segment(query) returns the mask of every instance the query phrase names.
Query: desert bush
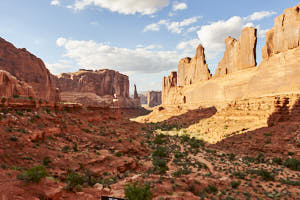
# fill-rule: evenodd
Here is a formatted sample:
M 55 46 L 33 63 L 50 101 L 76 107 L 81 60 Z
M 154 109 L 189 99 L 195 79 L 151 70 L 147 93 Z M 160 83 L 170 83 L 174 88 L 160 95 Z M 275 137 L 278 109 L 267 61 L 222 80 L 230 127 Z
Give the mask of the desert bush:
M 66 190 L 75 192 L 76 191 L 80 191 L 81 189 L 81 187 L 84 183 L 85 182 L 84 177 L 77 173 L 73 171 L 69 171 L 66 177 L 66 184 L 67 182 Z
M 140 184 L 136 182 L 132 184 L 134 185 L 127 184 L 125 187 L 125 196 L 126 200 L 151 200 L 152 198 L 152 194 L 150 188 L 150 183 L 146 183 L 145 185 L 137 186 L 140 185 Z
M 23 180 L 29 182 L 33 182 L 37 183 L 40 182 L 41 179 L 46 177 L 47 176 L 47 172 L 44 166 L 36 166 L 24 171 L 16 177 L 21 180 Z
M 293 158 L 289 158 L 285 160 L 284 165 L 285 166 L 290 169 L 296 171 L 300 171 L 300 160 L 298 160 Z

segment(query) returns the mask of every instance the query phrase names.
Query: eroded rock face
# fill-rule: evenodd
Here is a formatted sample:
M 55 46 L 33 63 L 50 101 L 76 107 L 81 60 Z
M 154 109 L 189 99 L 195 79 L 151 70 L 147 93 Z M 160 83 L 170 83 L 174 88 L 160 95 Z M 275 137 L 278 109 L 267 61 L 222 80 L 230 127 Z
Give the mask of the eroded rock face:
M 154 107 L 160 105 L 162 102 L 162 95 L 161 91 L 151 91 L 147 93 L 147 103 L 149 107 Z
M 283 14 L 275 18 L 274 25 L 274 27 L 266 33 L 266 45 L 263 47 L 262 52 L 263 59 L 266 59 L 270 57 L 275 54 L 277 54 L 281 52 L 284 52 L 290 49 L 296 48 L 300 46 L 300 4 L 292 8 L 289 8 L 285 10 Z
M 227 37 L 225 40 L 226 47 L 224 55 L 217 68 L 215 73 L 215 77 L 224 75 L 241 70 L 252 67 L 256 66 L 256 56 L 257 30 L 251 27 L 247 27 L 242 30 L 242 33 L 238 40 L 235 39 L 231 37 Z
M 178 65 L 178 85 L 181 86 L 192 84 L 195 82 L 208 80 L 212 77 L 211 76 L 210 72 L 206 63 L 203 45 L 199 45 L 196 51 L 196 54 L 194 58 L 189 58 L 189 57 L 181 59 Z
M 82 69 L 77 72 L 73 73 L 64 73 L 58 76 L 58 81 L 57 79 L 58 86 L 62 92 L 86 92 L 94 93 L 99 96 L 112 95 L 116 94 L 118 97 L 122 97 L 129 98 L 129 81 L 128 76 L 122 74 L 113 70 L 103 69 L 105 70 L 86 70 Z
M 55 101 L 57 96 L 56 91 L 57 93 L 55 82 L 52 78 L 50 73 L 41 59 L 38 58 L 29 52 L 25 49 L 18 49 L 4 39 L 0 38 L 0 69 L 9 72 L 13 76 L 17 78 L 18 80 L 23 81 L 30 85 L 34 90 L 38 98 L 40 98 L 49 101 Z
M 57 80 L 57 84 L 61 92 L 61 98 L 63 101 L 70 102 L 80 103 L 86 106 L 91 107 L 109 107 L 112 103 L 113 96 L 116 94 L 119 101 L 121 107 L 136 107 L 138 102 L 133 99 L 129 98 L 129 81 L 128 76 L 122 74 L 113 70 L 103 69 L 105 70 L 88 70 L 82 69 L 77 72 L 73 73 L 64 73 L 58 76 Z
M 163 77 L 162 94 L 162 101 L 164 104 L 168 104 L 166 103 L 172 101 L 170 100 L 171 96 L 171 90 L 173 90 L 177 88 L 177 72 L 171 72 L 171 75 L 167 77 Z
M 36 96 L 34 91 L 33 88 L 26 83 L 18 80 L 8 72 L 6 71 L 0 70 L 0 96 L 3 97 L 11 97 L 15 95 L 17 95 L 27 97 L 31 97 L 35 98 Z

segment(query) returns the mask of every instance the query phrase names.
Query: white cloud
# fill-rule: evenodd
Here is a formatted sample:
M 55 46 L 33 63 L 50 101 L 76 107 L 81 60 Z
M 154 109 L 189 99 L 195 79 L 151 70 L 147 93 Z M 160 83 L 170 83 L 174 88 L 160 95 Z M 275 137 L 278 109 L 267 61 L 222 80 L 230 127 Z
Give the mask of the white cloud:
M 183 2 L 174 2 L 173 5 L 172 10 L 174 11 L 183 10 L 188 8 L 187 4 Z
M 210 60 L 214 59 L 223 53 L 225 48 L 225 43 L 224 41 L 226 37 L 230 36 L 237 39 L 241 33 L 241 30 L 245 27 L 256 27 L 258 30 L 258 37 L 263 37 L 266 30 L 262 30 L 260 26 L 253 23 L 253 21 L 257 21 L 270 16 L 274 14 L 274 12 L 263 11 L 261 12 L 256 12 L 246 17 L 234 16 L 226 20 L 221 20 L 205 25 L 201 26 L 200 30 L 197 31 L 197 38 L 179 43 L 177 46 L 177 49 L 182 50 L 185 54 L 193 52 L 197 46 L 197 45 L 201 44 L 204 46 L 207 59 Z
M 52 5 L 56 6 L 60 5 L 60 0 L 53 0 L 49 3 Z
M 157 50 L 162 47 L 159 45 L 150 45 L 145 47 L 142 45 L 138 45 L 138 48 L 134 49 L 122 48 L 110 46 L 106 44 L 101 43 L 97 43 L 93 41 L 87 41 L 71 40 L 63 38 L 57 38 L 56 44 L 61 47 L 65 48 L 66 52 L 64 57 L 69 59 L 75 62 L 78 66 L 86 68 L 96 69 L 101 68 L 107 68 L 117 70 L 124 73 L 156 73 L 168 70 L 173 69 L 177 66 L 177 63 L 180 58 L 176 51 L 167 51 Z M 52 64 L 49 68 L 53 71 L 66 71 L 62 68 L 64 63 L 59 63 L 57 64 Z
M 188 27 L 187 32 L 193 32 L 199 29 L 201 26 L 194 26 L 189 28 Z
M 253 21 L 260 20 L 266 17 L 269 17 L 276 14 L 276 12 L 270 11 L 261 11 L 259 12 L 255 12 L 249 16 L 248 15 L 245 19 L 249 21 Z
M 84 9 L 88 6 L 94 6 L 110 10 L 112 12 L 117 12 L 121 14 L 126 14 L 126 15 L 139 13 L 143 15 L 151 15 L 161 9 L 169 5 L 169 0 L 75 0 L 75 2 L 72 6 L 68 6 L 76 10 L 80 10 Z
M 144 29 L 144 32 L 151 31 L 159 31 L 161 26 L 164 26 L 171 32 L 179 34 L 185 29 L 183 28 L 197 22 L 198 20 L 199 19 L 203 17 L 197 16 L 196 17 L 192 17 L 184 20 L 180 22 L 174 21 L 173 22 L 168 20 L 160 20 L 159 22 L 147 25 Z
M 157 24 L 153 23 L 154 24 L 150 24 L 145 27 L 143 31 L 145 32 L 150 31 L 159 31 L 160 29 L 160 25 L 158 22 Z

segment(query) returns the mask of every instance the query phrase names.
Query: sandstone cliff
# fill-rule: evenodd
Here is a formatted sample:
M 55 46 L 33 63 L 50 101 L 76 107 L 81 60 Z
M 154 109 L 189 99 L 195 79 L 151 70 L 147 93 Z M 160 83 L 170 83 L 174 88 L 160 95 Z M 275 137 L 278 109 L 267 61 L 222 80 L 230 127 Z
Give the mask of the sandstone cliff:
M 13 76 L 17 78 L 18 80 L 23 81 L 32 86 L 37 96 L 42 99 L 49 101 L 54 101 L 60 95 L 55 94 L 57 93 L 55 82 L 52 78 L 50 73 L 41 59 L 38 58 L 29 52 L 25 49 L 18 49 L 8 42 L 1 38 L 0 39 L 0 69 L 9 72 Z
M 181 59 L 178 66 L 178 82 L 179 86 L 182 86 L 192 84 L 195 82 L 208 80 L 212 77 L 211 76 L 210 72 L 206 63 L 203 45 L 199 45 L 196 51 L 196 54 L 194 58 L 189 58 L 189 57 Z
M 167 104 L 171 103 L 173 101 L 172 94 L 176 94 L 177 84 L 177 72 L 171 72 L 171 74 L 167 77 L 163 77 L 162 90 L 162 103 Z
M 21 96 L 26 97 L 30 97 L 35 98 L 36 96 L 34 91 L 33 88 L 26 83 L 18 80 L 8 72 L 6 71 L 0 70 L 0 96 L 3 97 Z
M 238 40 L 235 39 L 231 37 L 227 37 L 225 40 L 226 47 L 225 51 L 224 56 L 220 62 L 214 76 L 216 77 L 219 76 L 228 74 L 237 71 L 256 66 L 256 49 L 257 35 L 256 37 L 257 32 L 255 28 L 247 27 L 242 30 L 242 33 Z
M 147 93 L 147 103 L 148 107 L 154 107 L 160 105 L 162 102 L 162 93 L 159 91 L 151 91 Z
M 177 86 L 177 79 L 176 72 L 163 80 L 163 85 L 162 96 L 163 104 L 180 104 L 184 103 L 193 104 L 214 105 L 237 100 L 292 93 L 300 93 L 300 49 L 299 45 L 300 31 L 300 17 L 299 12 L 300 3 L 297 7 L 291 8 L 285 10 L 284 14 L 276 18 L 274 27 L 267 33 L 266 40 L 266 45 L 263 49 L 263 60 L 259 66 L 255 67 L 256 30 L 253 28 L 244 28 L 238 41 L 232 38 L 226 38 L 226 49 L 222 60 L 213 78 L 206 81 L 198 82 L 188 85 L 184 85 L 183 87 Z
M 263 59 L 266 59 L 271 57 L 272 55 L 287 51 L 291 49 L 299 47 L 300 43 L 300 4 L 292 8 L 289 8 L 285 10 L 283 14 L 277 17 L 276 18 L 274 22 L 274 27 L 266 33 L 266 44 L 263 48 L 262 51 L 262 55 Z
M 134 107 L 139 106 L 136 101 L 135 101 L 129 97 L 129 80 L 127 76 L 115 71 L 106 69 L 100 70 L 86 70 L 82 69 L 77 72 L 73 73 L 63 73 L 57 77 L 57 84 L 61 92 L 61 97 L 63 101 L 81 103 L 86 106 L 93 107 L 107 107 L 111 105 L 112 101 L 113 95 L 116 94 L 120 102 L 121 107 Z

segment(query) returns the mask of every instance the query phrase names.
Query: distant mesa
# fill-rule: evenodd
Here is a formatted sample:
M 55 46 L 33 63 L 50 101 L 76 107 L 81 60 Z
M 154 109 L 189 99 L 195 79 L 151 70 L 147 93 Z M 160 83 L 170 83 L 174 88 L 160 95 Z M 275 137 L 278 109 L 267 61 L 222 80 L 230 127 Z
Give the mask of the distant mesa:
M 57 77 L 57 85 L 61 92 L 61 97 L 62 101 L 69 102 L 73 102 L 80 103 L 89 107 L 110 107 L 114 94 L 116 94 L 120 102 L 120 107 L 136 107 L 140 106 L 138 102 L 133 99 L 129 98 L 129 81 L 128 76 L 122 74 L 116 71 L 107 69 L 101 70 L 92 70 L 80 69 L 79 71 L 72 73 L 63 73 Z
M 161 91 L 151 91 L 147 93 L 147 106 L 150 107 L 154 107 L 160 105 L 161 105 L 162 101 Z

